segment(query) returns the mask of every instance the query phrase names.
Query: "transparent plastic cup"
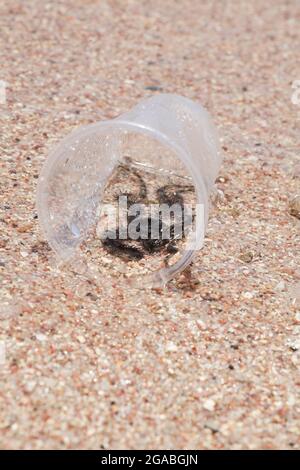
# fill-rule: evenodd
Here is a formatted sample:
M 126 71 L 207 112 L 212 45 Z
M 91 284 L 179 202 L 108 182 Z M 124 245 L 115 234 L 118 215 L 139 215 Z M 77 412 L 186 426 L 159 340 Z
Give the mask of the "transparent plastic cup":
M 39 221 L 46 238 L 60 260 L 68 262 L 73 266 L 82 266 L 81 245 L 94 238 L 99 217 L 99 209 L 105 199 L 106 187 L 118 165 L 125 161 L 130 161 L 129 173 L 126 179 L 130 180 L 130 169 L 152 178 L 164 178 L 170 184 L 173 178 L 177 181 L 188 182 L 193 185 L 197 204 L 203 208 L 203 216 L 197 221 L 192 240 L 180 253 L 172 265 L 163 265 L 156 269 L 147 272 L 145 259 L 141 271 L 131 268 L 138 266 L 138 262 L 120 264 L 118 257 L 106 259 L 98 245 L 92 242 L 88 254 L 95 250 L 98 257 L 91 269 L 92 276 L 99 280 L 115 276 L 124 278 L 135 285 L 162 286 L 188 265 L 202 245 L 209 212 L 209 196 L 218 173 L 221 162 L 217 133 L 209 115 L 202 106 L 186 98 L 171 94 L 160 94 L 143 100 L 128 112 L 112 120 L 100 122 L 77 129 L 59 143 L 46 160 L 38 181 L 37 204 Z

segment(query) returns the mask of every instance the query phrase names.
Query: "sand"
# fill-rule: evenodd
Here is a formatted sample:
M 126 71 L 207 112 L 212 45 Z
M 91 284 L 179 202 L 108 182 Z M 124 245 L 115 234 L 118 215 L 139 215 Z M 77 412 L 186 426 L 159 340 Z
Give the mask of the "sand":
M 300 5 L 298 1 L 195 1 L 190 0 L 110 1 L 28 1 L 4 0 L 0 7 L 0 80 L 6 82 L 6 100 L 3 82 L 0 106 L 1 189 L 0 196 L 0 446 L 6 449 L 164 449 L 295 449 L 300 447 L 300 298 L 299 205 L 294 209 L 300 191 L 299 132 L 300 108 L 295 80 L 299 80 Z M 48 152 L 59 139 L 78 126 L 117 116 L 142 98 L 161 91 L 177 93 L 201 102 L 213 117 L 221 137 L 224 162 L 216 185 L 217 191 L 204 246 L 190 269 L 162 290 L 129 290 L 106 278 L 96 284 L 58 266 L 38 226 L 35 199 L 37 179 Z

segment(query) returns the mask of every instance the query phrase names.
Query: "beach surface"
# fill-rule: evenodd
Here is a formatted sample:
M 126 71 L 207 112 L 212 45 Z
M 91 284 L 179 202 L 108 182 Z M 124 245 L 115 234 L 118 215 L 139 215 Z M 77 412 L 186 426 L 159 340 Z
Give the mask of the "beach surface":
M 299 147 L 300 101 L 299 27 L 300 9 L 299 1 L 232 1 L 152 0 L 104 1 L 85 0 L 21 1 L 3 0 L 0 7 L 0 169 L 0 447 L 6 449 L 300 449 L 300 277 L 299 222 L 300 172 Z M 58 266 L 39 228 L 35 203 L 37 179 L 48 153 L 59 140 L 76 127 L 120 115 L 143 98 L 161 92 L 176 93 L 202 103 L 211 114 L 219 132 L 224 159 L 216 185 L 216 195 L 203 248 L 189 269 L 160 290 L 125 288 L 105 277 L 95 283 Z

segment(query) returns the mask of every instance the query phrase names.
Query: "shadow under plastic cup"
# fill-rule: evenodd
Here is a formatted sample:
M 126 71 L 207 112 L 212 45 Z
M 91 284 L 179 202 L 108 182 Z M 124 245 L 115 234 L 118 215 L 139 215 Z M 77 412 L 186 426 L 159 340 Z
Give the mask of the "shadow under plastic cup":
M 135 167 L 155 175 L 162 175 L 169 181 L 174 177 L 189 181 L 194 187 L 199 214 L 196 219 L 195 229 L 189 236 L 179 258 L 170 266 L 162 266 L 143 275 L 132 275 L 123 268 L 121 274 L 135 285 L 162 286 L 188 265 L 203 244 L 209 209 L 209 195 L 218 173 L 221 162 L 217 133 L 209 115 L 202 106 L 186 98 L 171 94 L 160 94 L 141 101 L 128 112 L 112 120 L 100 122 L 77 129 L 59 143 L 47 158 L 38 181 L 37 200 L 38 216 L 44 234 L 48 242 L 60 260 L 75 263 L 80 257 L 80 246 L 89 238 L 96 227 L 107 184 L 116 168 L 129 156 Z M 107 273 L 107 263 L 102 270 L 101 261 L 93 273 L 94 277 Z

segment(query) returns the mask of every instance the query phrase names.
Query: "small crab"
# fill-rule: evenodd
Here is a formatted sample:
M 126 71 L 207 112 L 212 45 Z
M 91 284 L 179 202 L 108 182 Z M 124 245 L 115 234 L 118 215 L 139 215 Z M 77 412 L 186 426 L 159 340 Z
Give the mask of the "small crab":
M 143 233 L 136 239 L 127 238 L 122 240 L 119 236 L 119 229 L 114 233 L 106 232 L 102 238 L 102 243 L 105 249 L 109 252 L 128 261 L 140 260 L 148 254 L 153 254 L 159 252 L 164 252 L 167 254 L 166 259 L 166 264 L 169 258 L 178 252 L 177 243 L 179 239 L 178 233 L 182 233 L 182 237 L 184 237 L 184 219 L 183 215 L 184 205 L 184 199 L 183 194 L 186 192 L 192 192 L 194 189 L 192 185 L 184 185 L 168 184 L 160 187 L 156 191 L 157 199 L 160 204 L 166 204 L 169 206 L 176 204 L 180 205 L 182 209 L 182 218 L 181 227 L 175 222 L 168 227 L 162 220 L 162 214 L 159 213 L 158 218 L 146 217 L 140 220 L 140 226 L 147 227 L 147 234 Z M 138 184 L 138 190 L 134 193 L 125 190 L 118 194 L 114 193 L 115 200 L 120 196 L 127 196 L 127 202 L 129 209 L 132 204 L 141 203 L 145 204 L 149 203 L 147 195 L 147 186 L 144 180 L 137 170 L 129 165 L 130 161 L 128 156 L 123 163 L 119 165 L 119 176 L 123 174 L 127 178 L 132 175 Z M 127 213 L 127 223 L 129 223 L 135 218 Z M 152 228 L 156 226 L 156 236 L 153 237 Z M 165 238 L 167 232 L 169 237 Z

